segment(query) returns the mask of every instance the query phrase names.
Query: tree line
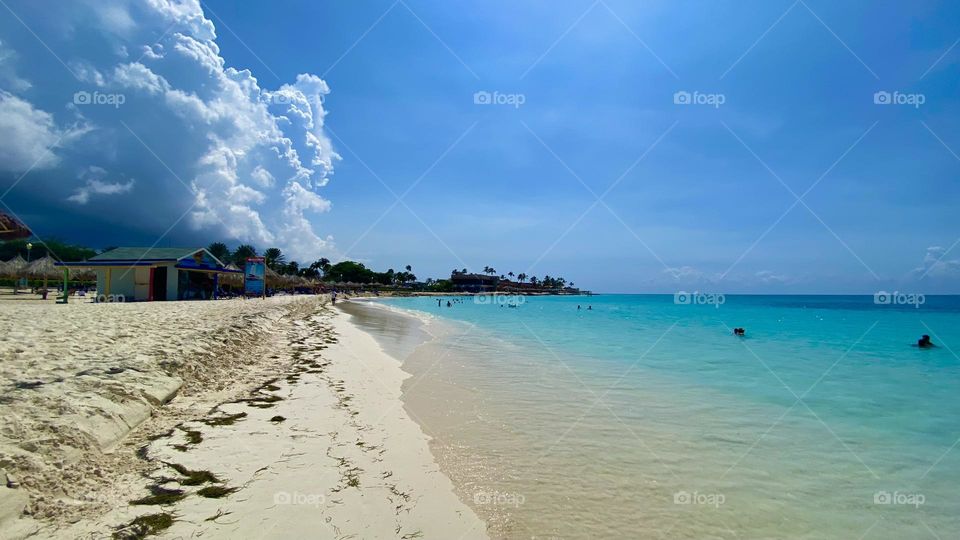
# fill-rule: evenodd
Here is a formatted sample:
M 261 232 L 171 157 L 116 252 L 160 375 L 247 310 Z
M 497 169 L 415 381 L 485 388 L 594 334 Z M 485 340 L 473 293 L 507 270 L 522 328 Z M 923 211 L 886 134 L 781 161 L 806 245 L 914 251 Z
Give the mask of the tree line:
M 280 248 L 267 248 L 262 255 L 268 267 L 282 275 L 296 275 L 311 279 L 320 279 L 327 281 L 388 285 L 402 285 L 417 281 L 417 276 L 413 274 L 411 265 L 406 265 L 402 271 L 396 271 L 391 268 L 381 273 L 368 268 L 364 264 L 353 261 L 344 261 L 334 264 L 327 258 L 321 258 L 303 267 L 296 261 L 288 261 Z M 247 258 L 260 256 L 253 245 L 243 244 L 231 251 L 227 245 L 221 242 L 216 242 L 207 247 L 209 252 L 222 262 L 235 264 L 239 268 L 243 268 Z

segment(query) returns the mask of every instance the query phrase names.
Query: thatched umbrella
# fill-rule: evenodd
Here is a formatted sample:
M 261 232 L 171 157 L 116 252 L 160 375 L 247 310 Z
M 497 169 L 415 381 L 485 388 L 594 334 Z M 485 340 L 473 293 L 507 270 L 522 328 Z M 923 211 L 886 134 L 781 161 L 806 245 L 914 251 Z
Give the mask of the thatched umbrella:
M 95 271 L 91 268 L 87 267 L 80 267 L 75 270 L 71 270 L 71 276 L 73 276 L 73 279 L 80 281 L 86 281 L 94 279 L 96 275 Z
M 46 299 L 47 293 L 48 279 L 52 278 L 55 279 L 62 275 L 63 270 L 55 265 L 55 261 L 51 256 L 47 255 L 30 263 L 25 272 L 33 277 L 43 277 L 43 289 L 42 294 L 44 299 Z
M 38 277 L 55 278 L 62 275 L 62 268 L 56 266 L 53 258 L 49 256 L 49 255 L 31 262 L 27 268 L 27 274 Z
M 27 267 L 26 261 L 18 254 L 13 258 L 6 262 L 4 266 L 4 273 L 6 276 L 14 278 L 14 293 L 16 293 L 18 288 L 17 279 L 22 276 Z
M 221 284 L 228 285 L 232 288 L 237 287 L 242 287 L 244 278 L 242 273 L 237 273 L 232 272 L 220 274 L 219 281 Z M 225 270 L 232 270 L 238 272 L 242 272 L 237 266 L 231 263 L 225 266 Z

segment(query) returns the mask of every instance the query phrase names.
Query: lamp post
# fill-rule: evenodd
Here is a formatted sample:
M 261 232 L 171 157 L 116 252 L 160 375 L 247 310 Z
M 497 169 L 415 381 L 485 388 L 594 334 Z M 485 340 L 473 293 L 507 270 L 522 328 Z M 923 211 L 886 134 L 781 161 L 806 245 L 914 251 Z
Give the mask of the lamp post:
M 27 263 L 31 262 L 30 261 L 31 252 L 33 245 L 32 243 L 28 243 L 26 244 L 27 254 Z

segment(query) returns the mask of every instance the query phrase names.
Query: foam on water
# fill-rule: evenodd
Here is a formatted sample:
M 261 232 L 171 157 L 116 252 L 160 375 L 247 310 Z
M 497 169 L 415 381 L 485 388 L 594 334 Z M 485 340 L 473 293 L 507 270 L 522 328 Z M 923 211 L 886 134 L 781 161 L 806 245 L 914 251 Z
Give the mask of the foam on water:
M 920 308 L 874 303 L 873 297 L 801 296 L 727 296 L 720 306 L 675 303 L 673 296 L 610 295 L 601 297 L 529 297 L 515 309 L 467 298 L 449 308 L 437 306 L 436 297 L 384 300 L 390 307 L 432 314 L 420 324 L 442 326 L 433 339 L 401 355 L 413 377 L 404 387 L 407 406 L 433 440 L 432 449 L 464 499 L 489 521 L 494 537 L 787 538 L 900 538 L 955 537 L 960 531 L 960 451 L 954 449 L 960 436 L 960 361 L 949 347 L 960 342 L 960 298 L 929 296 Z M 913 345 L 921 334 L 930 334 L 938 349 L 919 349 Z M 733 327 L 745 327 L 745 339 L 730 335 Z

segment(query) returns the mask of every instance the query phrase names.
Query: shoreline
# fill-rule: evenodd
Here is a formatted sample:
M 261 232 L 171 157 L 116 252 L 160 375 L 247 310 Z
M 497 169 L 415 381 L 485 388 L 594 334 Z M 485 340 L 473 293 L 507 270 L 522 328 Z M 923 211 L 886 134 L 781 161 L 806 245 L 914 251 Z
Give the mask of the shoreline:
M 440 470 L 429 449 L 428 438 L 406 412 L 401 399 L 401 385 L 410 375 L 343 311 L 292 296 L 289 304 L 313 304 L 314 308 L 272 318 L 262 336 L 269 335 L 247 359 L 238 382 L 222 378 L 214 387 L 187 380 L 167 405 L 152 404 L 145 420 L 133 424 L 116 444 L 87 449 L 80 474 L 86 481 L 59 485 L 61 492 L 35 484 L 6 492 L 32 495 L 27 507 L 34 517 L 4 523 L 1 538 L 15 538 L 37 533 L 47 537 L 98 538 L 112 533 L 132 537 L 159 524 L 158 537 L 201 535 L 215 538 L 244 536 L 245 531 L 257 530 L 257 537 L 280 537 L 329 530 L 329 536 L 486 538 L 486 525 L 455 495 L 452 483 Z M 250 319 L 229 320 L 236 331 L 251 336 Z M 215 357 L 221 349 L 205 342 L 209 354 Z M 235 344 L 243 351 L 251 341 L 239 338 Z M 140 303 L 141 311 L 157 307 Z M 58 513 L 51 509 L 65 506 L 69 509 Z M 189 309 L 198 303 L 179 303 Z

